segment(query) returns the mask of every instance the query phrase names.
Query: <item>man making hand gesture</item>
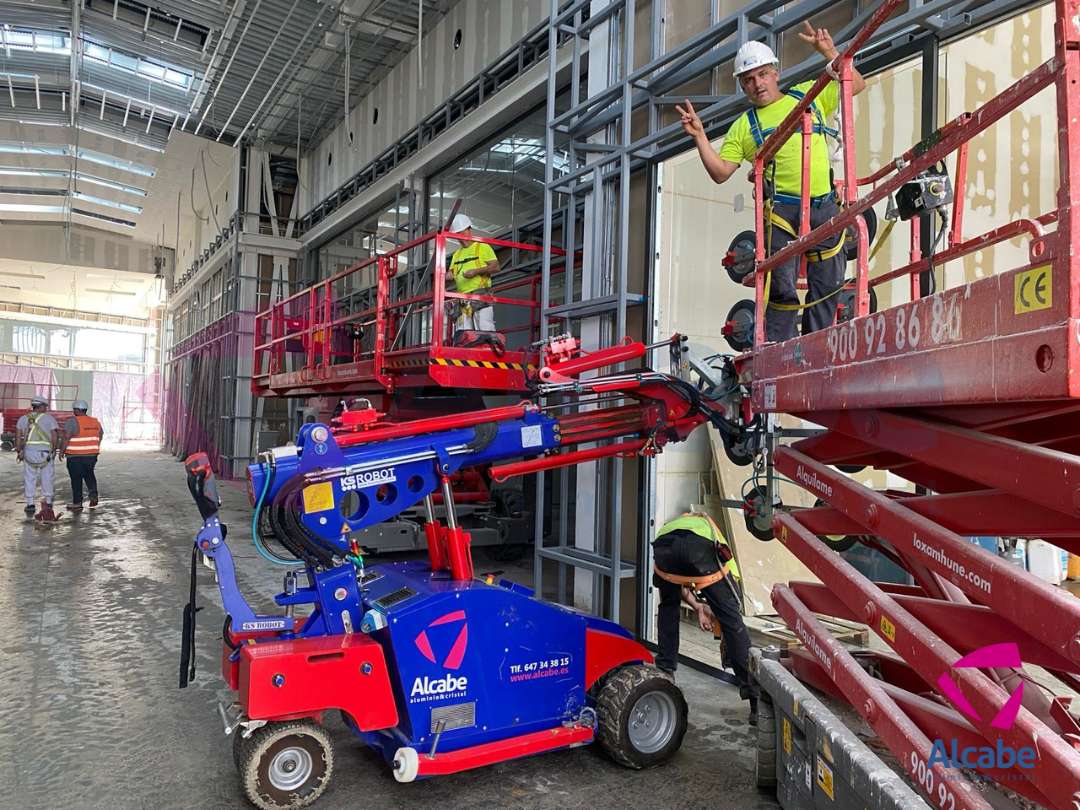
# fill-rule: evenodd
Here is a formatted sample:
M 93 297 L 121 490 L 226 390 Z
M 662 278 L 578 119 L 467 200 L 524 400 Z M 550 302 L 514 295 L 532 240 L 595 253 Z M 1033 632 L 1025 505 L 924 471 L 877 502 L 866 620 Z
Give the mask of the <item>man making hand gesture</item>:
M 709 176 L 718 184 L 726 182 L 744 161 L 752 163 L 763 142 L 803 98 L 814 82 L 803 82 L 784 92 L 779 89 L 779 60 L 769 46 L 752 40 L 739 48 L 734 61 L 734 75 L 752 108 L 737 118 L 728 131 L 719 152 L 714 151 L 705 134 L 701 120 L 689 100 L 677 107 L 684 131 L 694 139 L 701 160 Z M 766 245 L 771 256 L 796 238 L 801 212 L 802 138 L 800 129 L 795 131 L 765 168 L 766 196 Z M 839 84 L 831 80 L 810 106 L 813 119 L 810 165 L 810 226 L 816 228 L 840 212 L 834 191 L 827 139 L 837 134 L 825 124 L 839 106 Z M 808 301 L 821 301 L 803 310 L 802 329 L 804 334 L 832 325 L 838 298 L 832 294 L 843 284 L 845 259 L 842 233 L 808 251 Z M 772 271 L 766 320 L 766 339 L 779 342 L 796 336 L 796 314 L 799 303 L 796 284 L 799 261 L 795 257 Z M 797 35 L 831 62 L 839 54 L 827 29 L 804 24 L 804 30 Z M 856 95 L 866 88 L 862 76 L 852 69 L 852 92 Z

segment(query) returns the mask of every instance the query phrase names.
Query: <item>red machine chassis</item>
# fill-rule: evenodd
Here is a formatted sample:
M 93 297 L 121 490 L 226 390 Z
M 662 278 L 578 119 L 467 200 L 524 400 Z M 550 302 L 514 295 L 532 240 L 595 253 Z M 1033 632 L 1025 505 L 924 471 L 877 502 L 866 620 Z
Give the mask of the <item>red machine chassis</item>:
M 774 513 L 775 536 L 821 578 L 822 584 L 794 583 L 775 587 L 772 602 L 806 645 L 786 660 L 805 681 L 853 704 L 909 772 L 918 787 L 938 807 L 988 807 L 965 773 L 930 758 L 938 741 L 957 748 L 1004 747 L 1035 752 L 1031 768 L 982 760 L 973 771 L 1047 807 L 1080 807 L 1080 721 L 1072 699 L 1044 694 L 1021 667 L 956 668 L 959 659 L 987 645 L 1015 646 L 1024 664 L 1038 666 L 1074 691 L 1080 686 L 1080 600 L 969 542 L 971 534 L 1041 538 L 1080 555 L 1080 170 L 1080 3 L 1056 0 L 1055 57 L 981 107 L 950 122 L 931 137 L 870 177 L 856 179 L 850 63 L 861 42 L 901 4 L 887 0 L 833 64 L 840 78 L 844 151 L 843 213 L 812 231 L 804 216 L 798 239 L 769 258 L 759 225 L 755 271 L 746 281 L 756 289 L 755 348 L 736 360 L 754 411 L 792 414 L 824 427 L 826 432 L 774 451 L 775 470 L 816 495 L 827 506 Z M 971 239 L 962 235 L 968 142 L 1042 88 L 1056 86 L 1060 178 L 1057 209 L 1034 219 L 1018 220 Z M 930 264 L 920 253 L 917 218 L 912 221 L 911 263 L 874 278 L 869 278 L 864 211 L 956 151 L 955 200 L 948 243 L 934 259 L 939 264 L 1020 235 L 1030 237 L 1026 263 L 964 286 L 919 298 L 919 276 Z M 849 226 L 855 229 L 859 248 L 854 319 L 780 344 L 765 344 L 766 287 L 769 270 Z M 818 537 L 835 534 L 856 534 L 907 570 L 915 585 L 872 583 Z M 760 150 L 755 163 L 758 223 L 762 222 L 763 170 L 782 142 L 801 131 L 806 149 L 810 131 L 809 105 L 829 80 L 824 74 Z M 816 613 L 865 622 L 896 654 L 850 654 L 816 621 Z M 863 465 L 893 473 L 916 485 L 916 491 L 873 491 L 830 465 Z M 874 314 L 869 311 L 870 286 L 909 276 L 911 301 Z M 1020 705 L 1013 723 L 998 722 L 999 711 Z M 939 684 L 953 678 L 965 707 Z M 810 186 L 804 162 L 804 200 Z

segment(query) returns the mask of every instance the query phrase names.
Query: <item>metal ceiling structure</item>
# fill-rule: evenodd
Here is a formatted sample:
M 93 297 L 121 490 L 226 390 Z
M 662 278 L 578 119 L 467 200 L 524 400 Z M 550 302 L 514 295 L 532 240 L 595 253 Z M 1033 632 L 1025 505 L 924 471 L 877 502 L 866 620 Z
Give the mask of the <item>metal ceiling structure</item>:
M 135 0 L 1 0 L 0 5 L 0 93 L 7 90 L 8 100 L 0 99 L 0 117 L 51 123 L 73 120 L 76 112 L 127 135 L 138 131 L 162 144 L 176 127 L 234 145 L 244 138 L 288 145 L 316 140 L 401 60 L 416 43 L 418 31 L 432 29 L 457 0 L 155 0 L 150 4 Z
M 143 223 L 142 202 L 126 188 L 174 200 L 187 185 L 185 177 L 161 177 L 150 186 L 147 179 L 168 168 L 165 154 L 174 132 L 187 132 L 231 147 L 247 142 L 275 145 L 284 150 L 315 143 L 416 45 L 418 34 L 434 27 L 458 0 L 74 0 L 0 0 L 0 196 L 7 212 L 22 217 L 71 220 L 73 216 L 100 227 L 134 234 Z M 82 187 L 88 175 L 103 173 L 110 186 Z

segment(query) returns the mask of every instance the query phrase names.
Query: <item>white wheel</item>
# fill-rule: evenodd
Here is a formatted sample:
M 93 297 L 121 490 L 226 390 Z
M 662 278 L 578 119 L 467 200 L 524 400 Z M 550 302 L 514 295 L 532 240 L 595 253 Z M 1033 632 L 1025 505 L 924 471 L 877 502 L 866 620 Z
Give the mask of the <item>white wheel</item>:
M 405 783 L 414 781 L 418 775 L 419 761 L 419 757 L 417 751 L 409 746 L 404 748 L 399 748 L 395 753 L 393 764 L 393 770 L 395 779 L 399 782 Z

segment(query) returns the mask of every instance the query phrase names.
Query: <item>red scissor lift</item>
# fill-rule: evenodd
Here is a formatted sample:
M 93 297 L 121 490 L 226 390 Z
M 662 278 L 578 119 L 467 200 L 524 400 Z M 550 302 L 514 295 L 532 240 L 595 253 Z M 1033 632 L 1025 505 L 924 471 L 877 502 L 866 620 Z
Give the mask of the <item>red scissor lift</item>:
M 501 272 L 504 277 L 485 293 L 462 294 L 446 288 L 447 241 L 456 239 L 452 232 L 433 232 L 379 255 L 366 259 L 277 303 L 256 316 L 253 392 L 261 396 L 303 396 L 351 393 L 379 396 L 407 388 L 462 388 L 493 392 L 526 391 L 526 372 L 538 362 L 539 314 L 538 291 L 541 280 L 537 261 L 517 263 L 536 266 L 533 271 Z M 454 344 L 454 322 L 447 309 L 463 304 L 494 304 L 500 323 L 511 323 L 497 330 L 507 343 L 503 351 L 492 345 L 464 346 Z M 425 246 L 433 250 L 429 284 L 414 294 L 403 293 L 404 285 L 395 285 L 405 260 L 421 254 Z M 541 246 L 499 239 L 473 238 L 477 242 L 539 259 Z
M 774 588 L 773 604 L 805 644 L 784 661 L 802 680 L 851 704 L 873 728 L 935 807 L 990 807 L 968 777 L 975 772 L 1049 808 L 1080 808 L 1080 706 L 1035 685 L 1020 664 L 1040 667 L 1070 689 L 1080 692 L 1080 599 L 968 541 L 972 535 L 1042 538 L 1080 555 L 1080 15 L 1077 0 L 1056 0 L 1054 57 L 973 113 L 963 114 L 881 171 L 841 187 L 845 211 L 812 232 L 804 216 L 798 240 L 768 259 L 759 225 L 753 285 L 756 289 L 755 346 L 735 361 L 751 395 L 744 412 L 789 413 L 827 430 L 784 447 L 768 439 L 769 470 L 794 481 L 828 504 L 814 509 L 770 510 L 774 535 L 820 577 L 821 584 L 795 582 Z M 1045 87 L 1056 88 L 1060 177 L 1057 210 L 966 239 L 961 233 L 967 142 Z M 866 227 L 860 214 L 954 152 L 956 194 L 948 245 L 933 259 L 937 265 L 1014 237 L 1027 236 L 1030 255 L 1020 267 L 921 298 L 919 277 L 930 265 L 920 256 L 918 218 L 911 220 L 911 263 L 875 278 L 868 277 Z M 853 224 L 860 236 L 855 319 L 780 344 L 764 342 L 765 275 L 780 263 Z M 910 572 L 914 586 L 870 582 L 822 540 L 828 535 L 856 535 Z M 836 62 L 841 82 L 845 179 L 856 177 L 851 90 L 851 57 L 900 3 L 887 0 Z M 949 750 L 1002 746 L 1035 751 L 1030 769 L 984 759 L 966 772 L 930 761 L 933 740 L 948 741 Z M 801 130 L 807 155 L 811 120 L 806 108 L 829 79 L 824 74 L 761 150 L 755 162 L 757 213 L 761 223 L 763 167 L 786 139 Z M 831 637 L 814 613 L 867 623 L 892 652 L 851 654 Z M 834 468 L 863 465 L 899 475 L 918 486 L 915 492 L 870 489 Z M 869 287 L 908 276 L 912 300 L 873 314 L 869 308 Z M 959 659 L 991 645 L 972 660 Z
M 361 395 L 392 421 L 444 415 L 483 407 L 481 394 L 513 394 L 527 391 L 527 374 L 539 367 L 539 299 L 541 246 L 516 241 L 473 237 L 504 255 L 496 282 L 482 293 L 462 294 L 446 287 L 448 242 L 460 240 L 453 232 L 434 232 L 362 261 L 272 305 L 256 316 L 252 391 L 258 396 L 300 397 Z M 530 518 L 522 491 L 511 487 L 492 487 L 482 473 L 472 469 L 454 477 L 454 497 L 473 533 L 476 544 L 506 544 L 519 549 Z M 454 308 L 482 303 L 495 306 L 498 331 L 491 341 L 461 345 L 454 330 Z M 404 549 L 424 539 L 415 531 L 418 521 L 409 521 L 360 538 L 372 548 Z M 564 252 L 551 249 L 557 273 Z

